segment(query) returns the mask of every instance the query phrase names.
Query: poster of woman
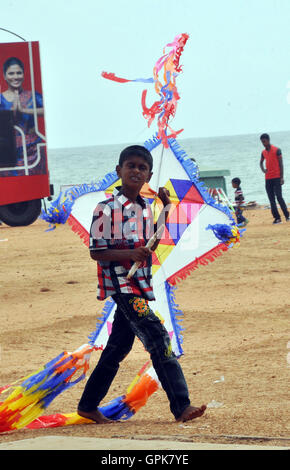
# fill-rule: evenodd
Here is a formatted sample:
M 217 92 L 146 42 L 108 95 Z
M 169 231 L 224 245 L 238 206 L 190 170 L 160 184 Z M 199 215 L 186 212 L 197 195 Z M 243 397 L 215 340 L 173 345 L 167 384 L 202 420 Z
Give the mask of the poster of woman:
M 0 44 L 0 154 L 0 177 L 31 175 L 38 175 L 46 173 L 47 167 L 43 96 L 42 92 L 39 47 L 38 42 L 18 42 Z

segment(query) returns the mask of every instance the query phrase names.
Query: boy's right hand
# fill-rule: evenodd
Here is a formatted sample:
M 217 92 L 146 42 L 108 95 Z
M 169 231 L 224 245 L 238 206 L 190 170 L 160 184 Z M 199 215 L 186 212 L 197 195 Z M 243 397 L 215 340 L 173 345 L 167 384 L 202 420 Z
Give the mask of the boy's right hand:
M 152 255 L 152 251 L 144 246 L 143 246 L 136 248 L 131 251 L 130 258 L 135 262 L 144 262 L 151 253 Z

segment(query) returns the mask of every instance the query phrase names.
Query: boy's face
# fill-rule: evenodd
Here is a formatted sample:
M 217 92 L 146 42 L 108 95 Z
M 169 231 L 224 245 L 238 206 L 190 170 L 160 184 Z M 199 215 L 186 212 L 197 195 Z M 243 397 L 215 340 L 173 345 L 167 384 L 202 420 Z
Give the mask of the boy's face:
M 237 188 L 238 187 L 237 183 L 233 182 L 232 181 L 232 186 L 233 188 Z
M 152 173 L 148 164 L 142 157 L 136 156 L 132 156 L 125 160 L 122 166 L 117 165 L 116 170 L 118 175 L 122 180 L 122 185 L 135 190 L 140 190 L 144 184 L 149 182 L 151 178 Z

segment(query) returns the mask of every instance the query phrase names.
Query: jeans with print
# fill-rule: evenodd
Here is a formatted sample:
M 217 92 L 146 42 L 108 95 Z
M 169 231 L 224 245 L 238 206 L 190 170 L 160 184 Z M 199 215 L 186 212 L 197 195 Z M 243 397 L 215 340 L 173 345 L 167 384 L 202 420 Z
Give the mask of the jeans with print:
M 170 409 L 176 419 L 180 417 L 183 412 L 190 404 L 188 390 L 182 369 L 175 355 L 172 351 L 170 339 L 167 331 L 159 319 L 150 308 L 145 299 L 129 294 L 116 294 L 113 298 L 117 305 L 111 332 L 106 346 L 102 353 L 98 363 L 88 380 L 79 403 L 79 410 L 89 412 L 95 410 L 106 395 L 112 382 L 118 371 L 120 362 L 125 358 L 132 348 L 135 336 L 141 340 L 145 348 L 150 354 L 152 363 L 163 388 L 167 395 L 170 405 Z

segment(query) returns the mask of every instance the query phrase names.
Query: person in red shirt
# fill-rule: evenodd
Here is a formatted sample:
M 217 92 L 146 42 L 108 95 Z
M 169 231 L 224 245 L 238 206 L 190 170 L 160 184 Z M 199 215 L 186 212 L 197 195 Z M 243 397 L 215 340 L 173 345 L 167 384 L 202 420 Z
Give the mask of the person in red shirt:
M 270 144 L 270 136 L 265 133 L 259 137 L 265 149 L 261 154 L 260 167 L 263 173 L 265 173 L 266 185 L 266 191 L 270 202 L 272 214 L 274 218 L 273 224 L 281 223 L 281 218 L 278 209 L 277 210 L 276 197 L 287 222 L 290 221 L 288 209 L 282 195 L 282 186 L 284 183 L 284 175 L 282 155 L 281 149 Z M 264 166 L 264 160 L 266 163 L 266 169 Z

